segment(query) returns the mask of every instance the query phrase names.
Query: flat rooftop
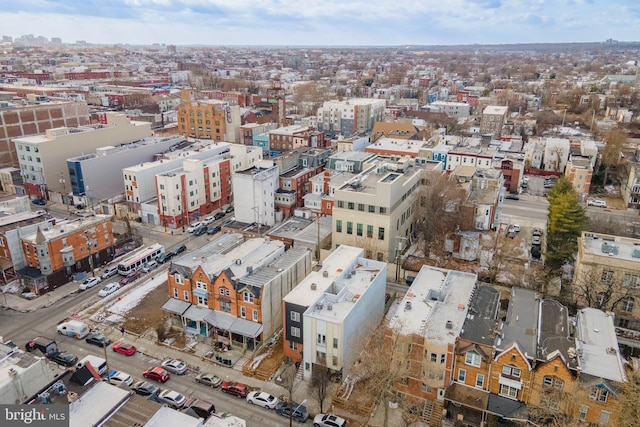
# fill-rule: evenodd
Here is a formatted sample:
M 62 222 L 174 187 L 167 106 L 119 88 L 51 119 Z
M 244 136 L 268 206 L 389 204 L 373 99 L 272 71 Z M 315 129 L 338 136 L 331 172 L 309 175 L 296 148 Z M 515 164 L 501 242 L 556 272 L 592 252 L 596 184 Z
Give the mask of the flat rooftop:
M 477 275 L 458 271 L 442 269 L 429 266 L 423 266 L 405 295 L 395 313 L 389 322 L 389 327 L 396 330 L 405 335 L 417 335 L 423 337 L 432 343 L 440 345 L 453 344 L 460 333 L 476 288 Z
M 477 290 L 470 306 L 460 334 L 460 338 L 473 342 L 481 344 L 490 345 L 494 343 L 497 332 L 498 320 L 498 311 L 500 307 L 500 292 L 491 286 L 487 285 L 480 285 Z
M 69 427 L 83 427 L 96 425 L 126 401 L 130 396 L 130 391 L 118 387 L 103 381 L 96 381 L 94 385 L 83 394 L 79 396 L 78 400 L 70 404 L 70 421 Z
M 422 147 L 427 143 L 420 140 L 413 140 L 394 138 L 382 137 L 372 144 L 367 146 L 365 150 L 372 151 L 401 151 L 415 158 Z
M 223 254 L 231 250 L 244 242 L 244 236 L 236 233 L 226 233 L 192 252 L 175 257 L 171 259 L 171 263 L 193 269 L 201 265 L 202 259 L 217 254 Z
M 585 374 L 618 382 L 627 382 L 624 364 L 620 353 L 613 321 L 613 315 L 594 308 L 585 308 L 580 310 L 577 315 L 576 334 L 576 347 L 578 362 L 583 374 Z
M 322 263 L 322 269 L 318 271 L 313 271 L 283 298 L 284 301 L 305 307 L 309 307 L 321 298 L 326 291 L 330 290 L 332 285 L 336 280 L 341 279 L 350 271 L 349 267 L 353 266 L 359 257 L 363 255 L 364 249 L 343 245 L 341 245 L 326 258 Z
M 499 350 L 503 350 L 514 342 L 516 342 L 528 358 L 535 358 L 537 350 L 537 332 L 539 317 L 539 302 L 540 296 L 534 291 L 522 288 L 512 288 L 506 319 L 501 326 L 502 332 L 502 338 L 498 337 L 496 340 L 496 346 Z
M 582 245 L 585 254 L 602 257 L 619 259 L 638 263 L 638 267 L 640 270 L 640 239 L 629 238 L 618 236 L 587 232 L 583 232 L 579 241 Z M 602 262 L 607 263 L 604 260 Z
M 55 224 L 57 225 L 48 225 L 47 228 L 40 226 L 40 230 L 46 239 L 49 240 L 60 237 L 76 233 L 77 232 L 87 230 L 92 227 L 110 220 L 111 216 L 109 215 L 96 214 L 88 217 L 80 217 L 76 219 L 68 221 L 62 221 Z M 38 233 L 37 231 L 27 236 L 21 236 L 22 240 L 32 243 L 36 243 Z

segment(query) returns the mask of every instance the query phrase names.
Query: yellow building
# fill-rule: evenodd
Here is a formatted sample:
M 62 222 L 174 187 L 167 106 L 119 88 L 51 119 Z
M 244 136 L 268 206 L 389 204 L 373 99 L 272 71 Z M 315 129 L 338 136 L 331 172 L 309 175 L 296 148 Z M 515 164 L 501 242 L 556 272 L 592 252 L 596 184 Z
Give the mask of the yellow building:
M 210 139 L 216 141 L 239 142 L 239 128 L 241 124 L 240 110 L 238 105 L 231 105 L 229 102 L 217 100 L 194 100 L 188 91 L 187 94 L 183 93 L 183 100 L 178 109 L 178 123 L 179 133 L 184 136 L 189 138 L 204 139 Z

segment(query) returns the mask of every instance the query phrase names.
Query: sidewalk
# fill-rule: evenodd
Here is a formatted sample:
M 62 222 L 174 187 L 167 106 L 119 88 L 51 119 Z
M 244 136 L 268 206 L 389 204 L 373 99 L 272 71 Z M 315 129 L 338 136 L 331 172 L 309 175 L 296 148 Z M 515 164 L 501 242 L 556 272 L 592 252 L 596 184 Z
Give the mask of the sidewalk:
M 60 300 L 75 295 L 79 290 L 79 283 L 75 282 L 70 282 L 60 286 L 53 290 L 37 297 L 33 299 L 24 298 L 10 290 L 16 286 L 12 286 L 16 281 L 7 284 L 7 292 L 3 286 L 3 296 L 0 304 L 3 308 L 25 313 L 35 311 L 42 308 L 48 307 Z

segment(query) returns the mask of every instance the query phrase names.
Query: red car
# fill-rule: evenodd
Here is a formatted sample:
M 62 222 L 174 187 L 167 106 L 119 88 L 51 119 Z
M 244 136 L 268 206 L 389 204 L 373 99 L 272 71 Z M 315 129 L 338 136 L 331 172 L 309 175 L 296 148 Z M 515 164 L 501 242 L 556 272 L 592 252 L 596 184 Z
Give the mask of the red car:
M 120 341 L 115 343 L 112 347 L 113 351 L 127 356 L 131 356 L 135 354 L 137 350 L 136 347 L 131 344 L 125 343 Z
M 139 270 L 137 270 L 130 273 L 126 276 L 120 279 L 119 284 L 122 286 L 126 285 L 130 283 L 139 278 L 141 274 Z
M 229 394 L 237 396 L 239 398 L 246 398 L 249 392 L 249 389 L 247 385 L 241 383 L 228 381 L 221 384 L 221 391 Z
M 170 378 L 170 373 L 161 367 L 157 366 L 155 367 L 150 367 L 144 370 L 143 375 L 145 378 L 153 380 L 164 383 Z

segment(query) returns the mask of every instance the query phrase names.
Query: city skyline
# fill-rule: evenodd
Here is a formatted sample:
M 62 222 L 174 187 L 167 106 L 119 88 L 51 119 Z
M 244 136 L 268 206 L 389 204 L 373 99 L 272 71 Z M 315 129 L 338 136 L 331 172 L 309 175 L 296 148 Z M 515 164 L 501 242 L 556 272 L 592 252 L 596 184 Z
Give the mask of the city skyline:
M 3 24 L 2 34 L 14 37 L 29 33 L 47 38 L 60 37 L 65 44 L 81 40 L 96 44 L 151 44 L 156 43 L 182 45 L 197 44 L 205 45 L 364 46 L 495 44 L 530 43 L 601 42 L 610 39 L 629 41 L 640 41 L 640 5 L 631 0 L 611 0 L 605 4 L 592 0 L 526 1 L 518 0 L 454 0 L 450 2 L 398 0 L 394 2 L 353 0 L 307 0 L 302 3 L 291 0 L 238 0 L 231 2 L 220 0 L 113 0 L 109 2 L 65 0 L 25 0 L 6 4 L 0 14 Z

